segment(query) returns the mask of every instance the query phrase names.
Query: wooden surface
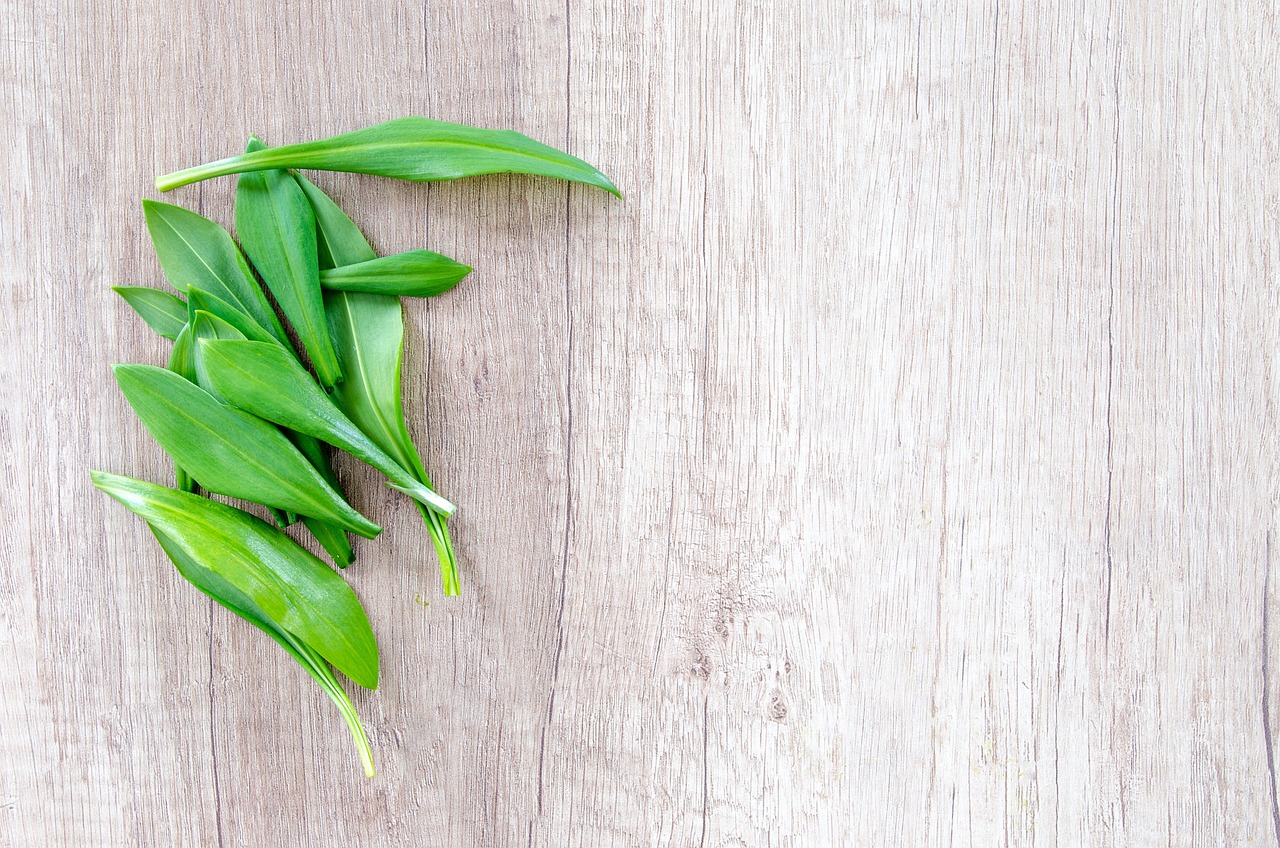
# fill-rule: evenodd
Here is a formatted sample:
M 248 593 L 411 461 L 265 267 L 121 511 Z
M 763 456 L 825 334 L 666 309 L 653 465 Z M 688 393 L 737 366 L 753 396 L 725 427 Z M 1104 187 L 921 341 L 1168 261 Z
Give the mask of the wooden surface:
M 3 0 L 0 4 L 0 275 L 0 506 L 0 844 L 12 846 L 993 846 L 1266 845 L 1280 842 L 1275 770 L 1280 728 L 1280 576 L 1276 572 L 1280 305 L 1280 20 L 1266 3 L 717 3 L 530 0 L 362 4 L 63 0 Z M 337 712 L 279 649 L 184 585 L 136 518 L 89 487 L 90 467 L 166 481 L 169 466 L 113 387 L 108 362 L 163 362 L 167 349 L 107 288 L 162 282 L 139 211 L 155 174 L 238 152 L 251 131 L 276 144 L 325 136 L 409 113 L 524 132 L 599 164 L 627 197 L 521 177 L 428 186 L 319 174 L 383 252 L 432 247 L 478 269 L 455 293 L 408 307 L 406 402 L 432 476 L 456 503 L 464 598 L 446 601 L 418 513 L 352 462 L 339 465 L 354 500 L 388 528 L 347 574 L 369 609 L 384 657 L 381 690 L 353 694 L 372 736 L 379 777 L 363 779 Z M 221 179 L 166 197 L 230 224 L 233 180 Z

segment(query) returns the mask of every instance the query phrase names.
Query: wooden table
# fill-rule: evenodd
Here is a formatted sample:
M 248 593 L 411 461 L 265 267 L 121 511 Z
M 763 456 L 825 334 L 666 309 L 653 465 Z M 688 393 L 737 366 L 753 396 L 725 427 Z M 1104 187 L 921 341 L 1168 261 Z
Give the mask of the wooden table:
M 1273 574 L 1280 468 L 1275 426 L 1280 402 L 1280 22 L 1269 4 L 1234 3 L 548 2 L 311 3 L 6 0 L 0 4 L 0 113 L 5 117 L 0 202 L 0 463 L 5 521 L 0 550 L 0 844 L 15 846 L 987 846 L 1270 845 L 1280 837 L 1274 760 L 1280 723 L 1280 575 Z M 418 513 L 360 466 L 338 463 L 355 503 L 387 526 L 346 575 L 367 605 L 382 648 L 382 688 L 353 695 L 372 736 L 379 776 L 363 779 L 337 712 L 279 649 L 184 584 L 137 519 L 89 486 L 91 467 L 166 482 L 170 466 L 114 388 L 108 362 L 164 362 L 168 348 L 109 291 L 109 284 L 162 284 L 139 209 L 155 174 L 238 152 L 252 131 L 274 144 L 317 138 L 410 113 L 523 132 L 594 162 L 619 183 L 626 200 L 544 179 L 497 177 L 428 186 L 318 174 L 384 253 L 427 246 L 477 268 L 454 293 L 407 305 L 406 408 L 433 477 L 454 501 L 464 597 L 446 600 Z M 230 225 L 233 179 L 177 190 L 169 198 Z

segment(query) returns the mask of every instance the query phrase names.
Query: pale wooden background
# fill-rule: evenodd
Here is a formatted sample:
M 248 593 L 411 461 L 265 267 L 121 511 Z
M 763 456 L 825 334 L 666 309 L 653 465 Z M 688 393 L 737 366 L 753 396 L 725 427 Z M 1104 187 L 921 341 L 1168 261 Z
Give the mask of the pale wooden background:
M 373 4 L 138 1 L 125 11 L 94 0 L 2 0 L 1 343 L 0 843 L 15 846 L 936 846 L 1268 845 L 1280 840 L 1274 761 L 1280 724 L 1280 579 L 1269 562 L 1277 531 L 1280 298 L 1280 19 L 1270 3 L 971 3 L 511 0 Z M 157 173 L 237 152 L 250 131 L 275 144 L 320 137 L 410 113 L 522 131 L 595 162 L 621 185 L 627 200 L 544 180 L 498 177 L 430 187 L 320 174 L 383 252 L 430 246 L 478 269 L 454 294 L 409 307 L 406 402 L 433 476 L 463 508 L 455 523 L 466 597 L 446 602 L 417 512 L 358 467 L 340 466 L 356 501 L 389 528 L 349 572 L 383 645 L 383 688 L 355 696 L 372 736 L 380 776 L 366 782 L 335 710 L 279 649 L 183 585 L 138 520 L 88 486 L 91 466 L 166 481 L 169 467 L 113 387 L 109 361 L 162 362 L 168 349 L 112 296 L 108 284 L 160 283 L 138 205 Z M 230 223 L 233 180 L 177 191 L 171 199 Z

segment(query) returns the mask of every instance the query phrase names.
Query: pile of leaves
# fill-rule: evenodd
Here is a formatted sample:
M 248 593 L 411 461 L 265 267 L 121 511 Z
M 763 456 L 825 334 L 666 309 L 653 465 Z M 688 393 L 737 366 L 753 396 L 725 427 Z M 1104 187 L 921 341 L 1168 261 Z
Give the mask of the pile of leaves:
M 591 165 L 515 132 L 487 130 L 410 117 L 322 140 L 269 149 L 252 137 L 244 154 L 157 178 L 161 192 L 217 176 L 238 174 L 234 214 L 238 242 L 220 225 L 180 206 L 143 200 L 146 222 L 163 272 L 178 294 L 149 286 L 115 288 L 153 330 L 174 342 L 167 368 L 135 363 L 113 366 L 118 385 L 145 427 L 175 463 L 175 488 L 93 470 L 94 485 L 143 518 L 178 572 L 204 594 L 268 634 L 307 671 L 337 706 L 352 734 L 366 775 L 375 774 L 368 738 L 333 670 L 370 689 L 378 685 L 378 649 L 367 615 L 346 580 L 281 529 L 299 522 L 340 569 L 355 561 L 348 533 L 372 540 L 382 528 L 349 505 L 330 463 L 329 448 L 338 448 L 375 468 L 419 509 L 439 560 L 445 595 L 459 595 L 457 562 L 446 521 L 456 507 L 434 489 L 407 429 L 401 404 L 402 296 L 426 297 L 449 291 L 472 269 L 427 249 L 378 257 L 352 220 L 318 187 L 294 169 L 345 171 L 418 181 L 447 180 L 492 173 L 525 173 L 591 184 L 618 195 L 615 185 Z M 266 506 L 276 527 L 237 507 L 208 498 L 213 493 Z M 292 328 L 302 350 L 295 350 L 286 327 Z

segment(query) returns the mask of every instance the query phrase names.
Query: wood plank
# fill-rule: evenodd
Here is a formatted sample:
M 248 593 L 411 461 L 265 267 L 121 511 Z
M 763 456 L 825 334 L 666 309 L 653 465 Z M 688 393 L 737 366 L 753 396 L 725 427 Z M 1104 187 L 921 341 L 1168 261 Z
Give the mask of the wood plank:
M 1275 768 L 1280 711 L 1276 545 L 1280 177 L 1278 21 L 1256 4 L 921 4 L 591 3 L 507 0 L 484 4 L 136 3 L 127 11 L 81 0 L 0 1 L 0 107 L 11 117 L 0 191 L 0 503 L 10 518 L 0 546 L 0 845 L 296 845 L 655 846 L 1280 844 Z M 623 202 L 587 188 L 507 175 L 426 187 L 347 175 L 318 174 L 384 253 L 428 246 L 477 268 L 456 292 L 407 307 L 406 406 L 432 477 L 463 508 L 454 522 L 465 596 L 446 601 L 418 514 L 354 462 L 338 464 L 355 502 L 387 527 L 346 574 L 367 605 L 383 651 L 382 688 L 353 695 L 371 735 L 380 776 L 365 781 L 333 707 L 278 649 L 182 584 L 138 521 L 89 486 L 89 467 L 167 481 L 170 468 L 114 388 L 107 362 L 163 360 L 167 350 L 107 288 L 162 281 L 137 207 L 156 173 L 235 152 L 254 131 L 272 144 L 319 137 L 408 113 L 522 131 L 595 162 L 621 185 Z M 216 180 L 166 197 L 230 224 L 234 180 Z

